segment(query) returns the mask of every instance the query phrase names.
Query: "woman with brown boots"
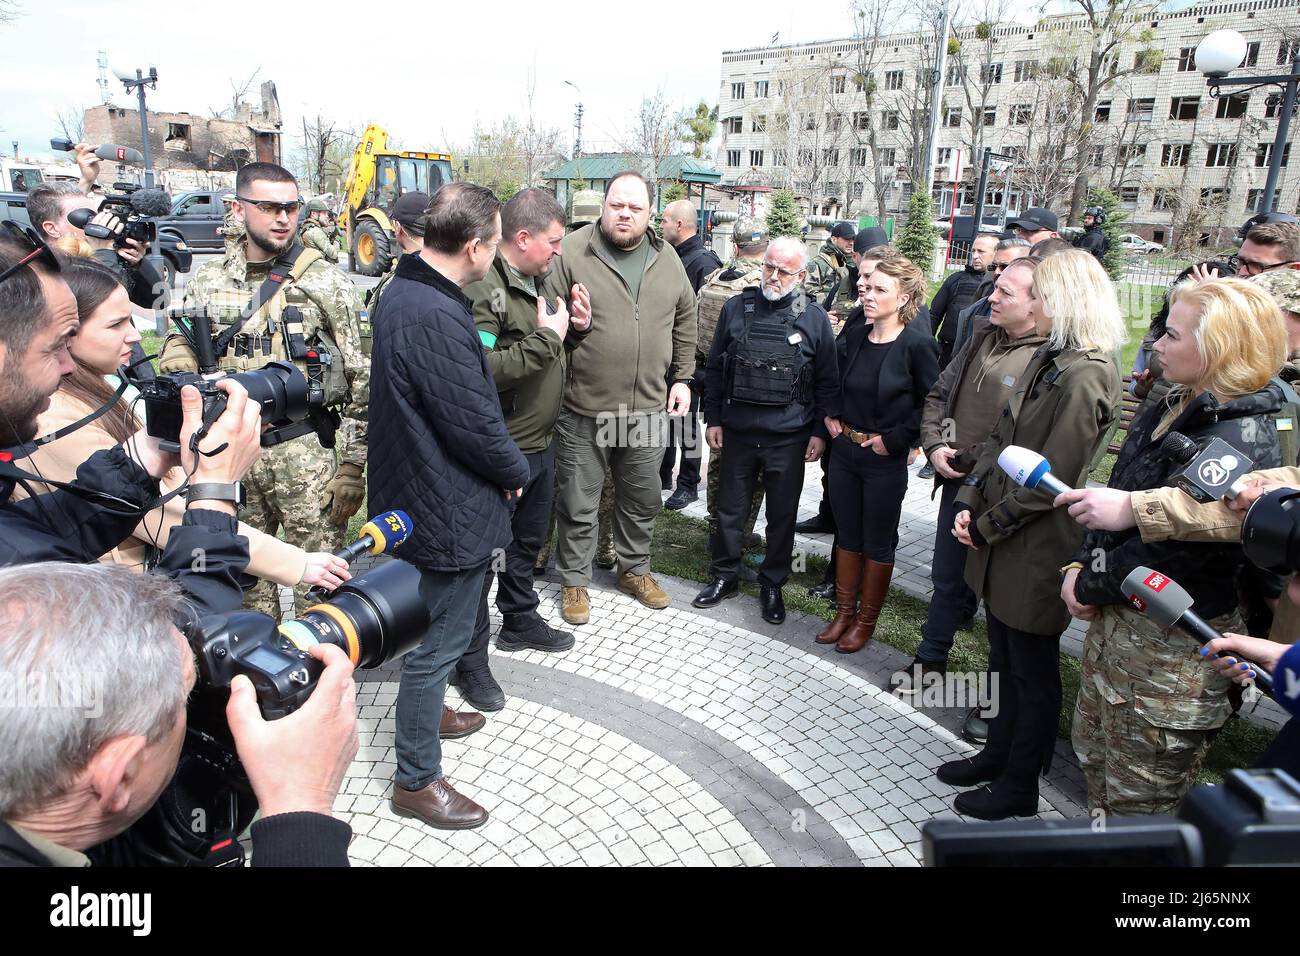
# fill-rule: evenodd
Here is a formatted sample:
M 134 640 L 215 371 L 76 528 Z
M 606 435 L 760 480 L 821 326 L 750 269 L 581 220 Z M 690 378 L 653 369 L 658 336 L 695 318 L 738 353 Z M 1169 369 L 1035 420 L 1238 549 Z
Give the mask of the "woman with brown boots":
M 926 321 L 912 323 L 924 303 L 925 281 L 919 269 L 903 256 L 882 260 L 870 273 L 859 278 L 860 306 L 854 310 L 837 341 L 842 398 L 838 412 L 825 419 L 834 446 L 829 475 L 829 494 L 838 532 L 836 551 L 836 619 L 815 638 L 820 643 L 834 643 L 841 654 L 859 651 L 872 637 L 891 580 L 903 499 L 908 485 L 908 453 L 918 443 L 925 398 L 938 376 L 938 346 Z

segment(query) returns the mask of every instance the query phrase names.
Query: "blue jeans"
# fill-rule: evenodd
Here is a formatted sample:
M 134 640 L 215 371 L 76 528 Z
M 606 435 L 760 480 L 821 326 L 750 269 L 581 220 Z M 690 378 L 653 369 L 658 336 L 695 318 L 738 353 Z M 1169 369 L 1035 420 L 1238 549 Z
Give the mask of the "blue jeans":
M 403 658 L 396 712 L 395 746 L 397 758 L 396 784 L 409 791 L 420 790 L 442 777 L 439 731 L 448 676 L 471 641 L 480 592 L 490 561 L 486 560 L 476 567 L 455 572 L 421 571 L 419 591 L 430 612 L 430 625 L 421 643 Z
M 967 619 L 973 616 L 978 606 L 977 595 L 967 586 L 964 576 L 968 549 L 951 534 L 955 515 L 955 500 L 961 487 L 961 481 L 943 481 L 941 487 L 941 494 L 932 559 L 932 578 L 933 591 L 917 657 L 929 663 L 946 664 L 958 627 Z

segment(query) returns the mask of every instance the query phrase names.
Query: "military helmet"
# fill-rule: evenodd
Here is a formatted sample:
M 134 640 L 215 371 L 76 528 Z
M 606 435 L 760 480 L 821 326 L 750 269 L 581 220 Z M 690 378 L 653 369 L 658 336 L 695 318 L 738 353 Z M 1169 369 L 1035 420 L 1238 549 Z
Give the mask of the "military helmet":
M 1250 279 L 1271 296 L 1280 309 L 1300 314 L 1300 270 L 1283 267 L 1269 270 L 1255 276 Z
M 733 242 L 738 246 L 751 246 L 766 242 L 768 238 L 768 228 L 764 219 L 751 216 L 742 216 L 736 220 L 733 229 Z
M 1104 224 L 1106 220 L 1106 215 L 1104 209 L 1100 206 L 1089 206 L 1083 211 L 1083 216 L 1092 216 L 1094 219 L 1094 224 L 1099 226 Z
M 235 193 L 226 193 L 221 196 L 222 203 L 228 206 L 232 205 L 236 198 Z
M 330 212 L 329 207 L 323 199 L 317 198 L 313 198 L 306 203 L 305 211 L 309 214 L 316 212 Z
M 603 209 L 603 195 L 597 190 L 579 190 L 571 195 L 568 218 L 570 226 L 579 226 L 595 222 L 600 219 Z

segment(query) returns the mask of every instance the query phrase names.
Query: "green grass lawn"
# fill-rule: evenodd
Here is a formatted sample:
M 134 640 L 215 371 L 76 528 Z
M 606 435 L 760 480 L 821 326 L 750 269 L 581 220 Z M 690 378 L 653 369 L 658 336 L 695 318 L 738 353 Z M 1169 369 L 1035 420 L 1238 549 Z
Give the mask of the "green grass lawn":
M 705 521 L 665 510 L 656 522 L 651 564 L 653 572 L 707 584 L 709 557 L 707 527 Z M 1217 736 L 1198 775 L 1198 783 L 1218 783 L 1229 769 L 1250 766 L 1275 735 L 1234 717 Z M 874 639 L 913 656 L 917 649 L 929 604 L 893 587 L 887 603 L 882 610 Z M 829 603 L 808 596 L 805 588 L 821 582 L 827 563 L 823 557 L 808 556 L 805 570 L 793 574 L 782 593 L 788 607 L 825 620 L 833 619 L 834 611 Z M 951 671 L 979 673 L 988 667 L 987 625 L 980 619 L 971 630 L 958 632 L 948 663 Z M 1068 741 L 1079 685 L 1080 661 L 1066 654 L 1059 655 L 1063 690 L 1063 701 L 1057 736 Z M 742 592 L 757 597 L 757 587 L 742 584 Z M 810 645 L 814 636 L 811 630 L 807 636 Z

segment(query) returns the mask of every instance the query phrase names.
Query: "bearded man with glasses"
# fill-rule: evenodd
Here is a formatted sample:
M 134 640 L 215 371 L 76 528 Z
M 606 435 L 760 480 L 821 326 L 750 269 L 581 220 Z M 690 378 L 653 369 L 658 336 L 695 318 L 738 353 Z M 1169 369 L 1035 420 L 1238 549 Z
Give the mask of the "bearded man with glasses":
M 207 309 L 219 347 L 218 367 L 229 372 L 261 368 L 274 361 L 292 361 L 306 375 L 313 374 L 304 355 L 328 352 L 333 362 L 323 370 L 326 426 L 269 448 L 245 481 L 247 523 L 273 536 L 282 529 L 286 541 L 308 551 L 336 551 L 343 546 L 348 519 L 360 508 L 365 496 L 369 369 L 361 348 L 361 328 L 366 316 L 358 291 L 349 279 L 315 250 L 305 249 L 295 240 L 302 202 L 295 178 L 281 166 L 258 162 L 239 169 L 232 212 L 246 233 L 225 257 L 204 264 L 185 287 L 185 309 Z M 164 344 L 160 366 L 162 372 L 197 371 L 197 361 L 181 331 L 172 331 Z M 248 599 L 251 608 L 280 619 L 278 586 L 264 581 Z M 295 588 L 296 611 L 305 610 L 306 584 Z M 330 423 L 338 428 L 332 438 L 328 435 Z

